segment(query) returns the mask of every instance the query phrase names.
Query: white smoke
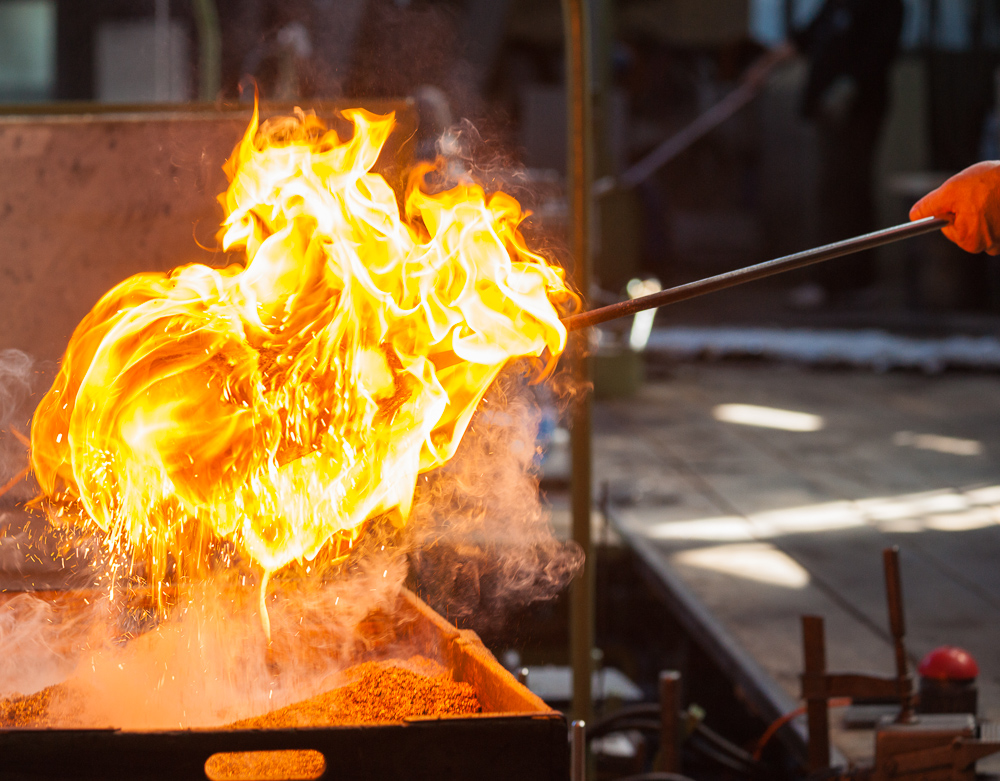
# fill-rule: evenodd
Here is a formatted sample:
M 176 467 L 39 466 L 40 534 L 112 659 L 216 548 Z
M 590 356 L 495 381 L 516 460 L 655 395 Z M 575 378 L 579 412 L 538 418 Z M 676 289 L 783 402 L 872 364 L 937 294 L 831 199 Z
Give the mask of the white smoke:
M 422 476 L 414 509 L 406 531 L 416 588 L 432 606 L 452 619 L 466 619 L 474 629 L 502 624 L 509 610 L 538 600 L 553 598 L 564 588 L 582 563 L 582 552 L 574 543 L 561 541 L 554 536 L 549 517 L 538 490 L 537 439 L 541 414 L 526 376 L 513 367 L 502 374 L 481 405 L 454 459 L 442 468 Z
M 24 443 L 16 434 L 27 436 L 34 376 L 34 361 L 28 354 L 16 349 L 0 350 L 0 487 L 5 486 L 28 466 L 27 449 Z M 22 480 L 19 485 L 12 486 L 0 500 L 6 497 L 8 503 L 13 499 L 24 499 L 31 493 L 27 481 Z
M 34 363 L 33 359 L 24 352 L 14 349 L 0 350 L 0 426 L 5 426 L 16 420 L 19 415 L 25 412 L 24 407 L 32 391 L 31 374 Z

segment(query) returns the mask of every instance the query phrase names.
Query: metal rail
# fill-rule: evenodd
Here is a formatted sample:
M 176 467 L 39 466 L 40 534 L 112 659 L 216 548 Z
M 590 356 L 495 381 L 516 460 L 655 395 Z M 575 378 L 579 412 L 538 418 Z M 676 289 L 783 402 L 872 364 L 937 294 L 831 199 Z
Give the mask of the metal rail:
M 561 0 L 565 30 L 565 50 L 567 101 L 567 153 L 568 193 L 570 209 L 570 249 L 575 262 L 573 274 L 576 287 L 586 297 L 590 284 L 590 235 L 593 204 L 591 195 L 593 128 L 592 109 L 591 12 L 589 0 Z M 573 679 L 572 713 L 575 719 L 589 719 L 592 711 L 591 670 L 595 629 L 594 606 L 594 566 L 591 541 L 592 467 L 591 444 L 591 394 L 582 389 L 570 411 L 571 459 L 571 499 L 572 537 L 584 553 L 584 565 L 570 587 L 570 654 Z M 581 334 L 574 338 L 570 350 L 573 362 L 573 373 L 581 389 L 589 387 L 590 368 L 585 336 Z
M 932 232 L 948 225 L 950 221 L 944 218 L 928 217 L 768 261 L 685 284 L 649 295 L 569 316 L 562 321 L 568 330 L 573 331 L 634 314 L 638 312 L 675 303 L 766 277 Z

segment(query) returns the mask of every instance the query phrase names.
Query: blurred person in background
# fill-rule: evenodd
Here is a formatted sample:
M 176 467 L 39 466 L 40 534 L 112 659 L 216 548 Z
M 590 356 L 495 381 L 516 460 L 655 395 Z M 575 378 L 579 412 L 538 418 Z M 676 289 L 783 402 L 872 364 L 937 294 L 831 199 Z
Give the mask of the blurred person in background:
M 818 189 L 819 243 L 827 243 L 872 231 L 876 225 L 873 189 L 875 155 L 889 105 L 889 71 L 898 51 L 904 11 L 903 0 L 827 0 L 809 25 L 793 33 L 787 42 L 775 50 L 774 56 L 783 59 L 799 52 L 809 60 L 809 71 L 800 106 L 801 115 L 815 124 L 819 138 L 820 167 Z M 813 272 L 812 282 L 795 291 L 792 302 L 804 306 L 817 306 L 828 300 L 844 300 L 875 282 L 873 260 L 865 254 Z

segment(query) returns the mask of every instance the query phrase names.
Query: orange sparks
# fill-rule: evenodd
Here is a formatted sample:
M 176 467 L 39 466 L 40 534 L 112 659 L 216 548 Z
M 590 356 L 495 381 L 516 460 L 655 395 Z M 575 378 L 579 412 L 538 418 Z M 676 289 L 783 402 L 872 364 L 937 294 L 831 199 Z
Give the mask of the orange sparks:
M 576 302 L 560 269 L 527 248 L 518 228 L 524 214 L 514 198 L 466 183 L 436 194 L 422 188 L 428 166 L 413 172 L 400 206 L 390 185 L 372 169 L 395 120 L 356 109 L 344 112 L 355 132 L 343 140 L 310 112 L 258 124 L 257 109 L 225 169 L 231 185 L 220 199 L 227 213 L 220 235 L 223 248 L 244 253 L 244 262 L 219 270 L 196 264 L 130 278 L 107 293 L 75 330 L 57 378 L 36 412 L 31 431 L 31 461 L 43 493 L 64 508 L 78 508 L 81 522 L 98 524 L 112 549 L 148 560 L 151 580 L 163 582 L 169 567 L 196 569 L 208 540 L 224 540 L 268 575 L 293 561 L 312 560 L 322 549 L 347 550 L 368 518 L 385 514 L 401 525 L 410 511 L 417 476 L 451 459 L 480 400 L 505 363 L 518 357 L 535 356 L 549 368 L 567 343 L 558 312 Z

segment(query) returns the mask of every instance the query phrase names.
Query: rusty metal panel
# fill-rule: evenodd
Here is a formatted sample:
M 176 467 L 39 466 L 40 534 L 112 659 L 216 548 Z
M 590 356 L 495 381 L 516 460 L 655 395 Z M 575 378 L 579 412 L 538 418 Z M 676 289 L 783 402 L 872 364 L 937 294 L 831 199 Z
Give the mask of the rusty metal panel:
M 215 198 L 227 187 L 222 166 L 247 126 L 250 109 L 204 110 L 191 111 L 104 113 L 39 116 L 0 116 L 0 349 L 18 348 L 45 362 L 59 359 L 76 324 L 108 289 L 137 272 L 166 270 L 193 261 L 221 267 L 231 261 L 214 246 L 223 211 Z M 408 162 L 417 114 L 404 101 L 364 101 L 362 106 L 376 112 L 395 110 L 399 124 L 376 167 L 392 182 Z M 331 119 L 349 103 L 316 105 L 318 115 Z M 262 117 L 291 113 L 292 105 L 269 105 L 262 108 Z

